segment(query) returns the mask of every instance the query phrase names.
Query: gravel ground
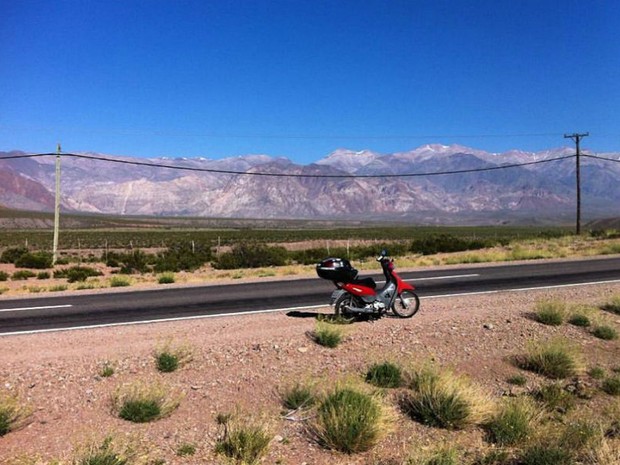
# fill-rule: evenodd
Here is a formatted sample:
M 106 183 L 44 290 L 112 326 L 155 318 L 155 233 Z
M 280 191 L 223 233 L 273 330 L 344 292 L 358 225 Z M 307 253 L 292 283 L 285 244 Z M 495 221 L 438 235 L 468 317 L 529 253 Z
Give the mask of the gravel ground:
M 38 334 L 0 337 L 0 393 L 16 394 L 33 410 L 29 424 L 0 438 L 0 464 L 19 457 L 70 460 L 76 448 L 89 441 L 100 441 L 108 434 L 127 440 L 154 459 L 163 459 L 168 464 L 207 464 L 224 462 L 213 453 L 213 444 L 218 435 L 217 414 L 235 411 L 266 423 L 274 437 L 264 464 L 369 464 L 377 460 L 402 459 L 415 450 L 446 440 L 471 451 L 486 447 L 480 429 L 452 432 L 424 427 L 407 418 L 395 408 L 395 394 L 388 393 L 383 400 L 393 408 L 394 425 L 378 446 L 368 453 L 350 456 L 327 451 L 310 440 L 302 422 L 283 419 L 278 392 L 299 380 L 327 390 L 337 382 L 360 382 L 369 364 L 390 360 L 406 368 L 429 360 L 468 375 L 496 398 L 512 389 L 505 379 L 519 371 L 510 363 L 510 357 L 523 352 L 528 341 L 567 336 L 581 347 L 587 367 L 598 365 L 608 370 L 620 366 L 620 342 L 597 340 L 585 330 L 567 324 L 557 327 L 544 326 L 532 320 L 531 313 L 540 299 L 556 298 L 568 303 L 599 304 L 620 293 L 620 283 L 522 292 L 508 292 L 461 297 L 423 299 L 420 312 L 410 320 L 387 317 L 375 322 L 359 322 L 345 327 L 346 339 L 334 350 L 318 346 L 307 335 L 315 326 L 314 314 L 274 313 Z M 111 414 L 111 396 L 119 386 L 136 381 L 164 384 L 181 397 L 180 407 L 167 417 L 151 423 L 133 425 Z M 153 351 L 165 343 L 192 348 L 193 359 L 173 374 L 161 374 L 155 369 Z M 196 445 L 194 456 L 179 457 L 176 452 L 183 443 Z M 103 378 L 98 373 L 106 361 L 116 369 L 112 376 Z M 620 329 L 620 317 L 601 313 L 608 323 Z M 524 372 L 530 388 L 543 381 L 538 376 Z M 598 402 L 608 402 L 608 396 L 597 396 Z

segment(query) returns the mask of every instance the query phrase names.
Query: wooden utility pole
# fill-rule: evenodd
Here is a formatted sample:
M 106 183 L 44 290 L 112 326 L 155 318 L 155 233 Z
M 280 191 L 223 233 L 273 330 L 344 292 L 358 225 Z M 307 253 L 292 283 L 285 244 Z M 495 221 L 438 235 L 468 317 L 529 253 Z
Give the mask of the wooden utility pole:
M 580 133 L 566 134 L 565 133 L 564 138 L 569 138 L 574 140 L 576 145 L 576 235 L 580 235 L 581 231 L 581 198 L 580 175 L 580 142 L 581 138 L 589 136 L 589 132 L 578 134 Z
M 56 264 L 58 256 L 59 223 L 60 205 L 60 162 L 61 146 L 59 142 L 57 145 L 57 152 L 55 166 L 55 200 L 54 223 L 53 248 L 52 265 L 53 267 Z

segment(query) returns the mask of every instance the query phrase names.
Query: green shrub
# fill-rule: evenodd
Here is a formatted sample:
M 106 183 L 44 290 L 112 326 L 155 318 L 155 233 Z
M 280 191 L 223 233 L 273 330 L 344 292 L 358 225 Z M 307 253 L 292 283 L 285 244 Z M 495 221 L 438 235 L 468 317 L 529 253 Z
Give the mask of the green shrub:
M 609 377 L 604 380 L 601 387 L 603 391 L 610 395 L 616 396 L 620 395 L 620 377 L 616 376 L 612 376 L 614 377 Z
M 175 278 L 174 274 L 170 272 L 165 272 L 167 273 L 164 273 L 158 277 L 158 283 L 161 284 L 171 284 L 175 282 Z
M 192 456 L 194 455 L 196 451 L 196 447 L 194 444 L 188 443 L 184 443 L 179 446 L 176 451 L 176 455 L 180 457 Z
M 538 321 L 544 324 L 554 326 L 558 326 L 563 323 L 564 317 L 566 311 L 563 303 L 555 301 L 542 301 L 537 304 L 535 314 Z
M 18 270 L 13 273 L 11 278 L 15 281 L 22 280 L 26 280 L 30 278 L 36 277 L 35 273 L 29 270 Z
M 215 269 L 223 269 L 255 268 L 286 265 L 288 261 L 288 255 L 286 249 L 282 247 L 270 247 L 266 245 L 257 243 L 253 244 L 242 243 L 235 245 L 231 251 L 220 255 L 212 264 Z
M 156 363 L 157 369 L 161 372 L 169 373 L 174 371 L 178 368 L 179 364 L 178 357 L 175 355 L 168 352 L 164 352 L 156 355 Z
M 485 455 L 475 461 L 473 465 L 508 465 L 512 463 L 510 460 L 510 455 L 507 451 L 499 449 L 501 450 L 491 450 L 485 453 Z
M 387 419 L 379 403 L 372 396 L 347 388 L 337 388 L 322 401 L 317 409 L 317 415 L 312 425 L 312 430 L 319 443 L 326 448 L 349 454 L 367 451 L 378 442 L 386 428 Z
M 535 445 L 529 447 L 525 450 L 521 459 L 518 463 L 521 465 L 570 465 L 574 464 L 572 452 L 558 445 Z
M 413 240 L 410 246 L 410 252 L 417 253 L 424 255 L 431 255 L 441 253 L 448 253 L 469 250 L 475 250 L 493 246 L 496 243 L 489 240 L 460 238 L 449 234 L 432 234 L 424 238 Z
M 123 287 L 130 286 L 130 281 L 128 277 L 126 276 L 113 276 L 110 281 L 110 286 L 113 287 Z
M 155 261 L 154 268 L 154 272 L 166 272 L 195 271 L 214 258 L 209 246 L 201 245 L 195 245 L 193 249 L 190 244 L 184 243 L 169 247 L 167 251 L 159 253 Z
M 598 367 L 592 367 L 588 372 L 588 374 L 591 378 L 596 379 L 603 379 L 605 375 L 605 371 L 603 368 L 596 366 Z
M 141 423 L 153 421 L 167 416 L 179 406 L 179 399 L 171 396 L 168 389 L 162 385 L 156 384 L 148 384 L 135 383 L 135 384 L 124 386 L 117 390 L 112 397 L 112 401 L 113 411 L 122 419 L 136 423 Z
M 317 322 L 315 330 L 312 335 L 316 343 L 322 346 L 330 348 L 334 348 L 338 346 L 342 340 L 343 337 L 343 333 L 341 329 L 332 325 L 321 322 Z
M 102 272 L 91 267 L 81 266 L 74 266 L 61 270 L 57 270 L 53 273 L 55 278 L 63 279 L 67 279 L 69 283 L 78 282 L 82 282 L 86 281 L 90 277 L 102 276 Z
M 568 321 L 571 324 L 575 326 L 582 327 L 589 327 L 591 324 L 589 317 L 583 314 L 579 313 L 574 313 L 576 314 L 571 315 Z
M 526 355 L 514 358 L 518 367 L 555 379 L 566 378 L 578 374 L 580 367 L 580 363 L 577 352 L 573 345 L 566 341 L 561 339 L 557 339 L 547 342 L 530 344 Z
M 601 325 L 596 327 L 592 330 L 592 334 L 596 337 L 600 339 L 607 340 L 614 340 L 618 338 L 618 332 L 613 328 L 607 325 Z
M 527 383 L 527 378 L 521 374 L 517 374 L 508 378 L 506 381 L 510 384 L 518 386 L 525 386 Z
M 224 415 L 220 414 L 218 417 L 218 422 L 223 428 L 223 433 L 220 438 L 216 441 L 215 448 L 215 452 L 227 457 L 236 463 L 242 465 L 253 465 L 259 463 L 261 459 L 267 452 L 271 438 L 270 434 L 264 427 L 246 419 L 242 421 L 230 415 Z
M 31 253 L 29 252 L 22 255 L 15 260 L 15 266 L 19 268 L 47 269 L 52 267 L 52 254 L 45 252 L 35 252 Z
M 113 441 L 111 437 L 105 439 L 101 445 L 97 446 L 92 445 L 88 447 L 73 460 L 73 465 L 128 465 L 131 460 L 131 454 L 117 450 L 118 448 L 113 445 Z
M 455 446 L 443 445 L 442 446 L 436 447 L 428 451 L 418 452 L 406 462 L 406 465 L 460 465 L 461 463 L 459 454 L 457 449 Z
M 596 449 L 603 439 L 603 430 L 600 424 L 587 420 L 572 421 L 566 424 L 559 439 L 559 444 L 561 444 L 575 455 L 580 456 L 585 452 L 592 451 Z
M 617 315 L 620 315 L 620 296 L 614 296 L 610 301 L 602 305 L 601 308 L 602 309 L 609 312 L 613 313 Z
M 347 325 L 351 324 L 355 321 L 355 317 L 346 317 L 341 314 L 335 315 L 337 314 L 327 314 L 329 315 L 322 314 L 317 315 L 317 321 L 326 323 L 334 325 Z
M 124 274 L 143 273 L 150 271 L 150 266 L 155 260 L 155 256 L 146 254 L 138 249 L 128 253 L 123 253 L 109 252 L 108 257 L 105 264 L 110 267 L 120 267 L 120 272 Z
M 521 443 L 528 439 L 533 430 L 533 423 L 537 415 L 536 409 L 527 398 L 517 398 L 506 401 L 500 409 L 486 426 L 491 441 L 502 446 L 507 446 Z
M 310 387 L 299 384 L 295 384 L 295 385 L 287 389 L 281 394 L 282 402 L 285 408 L 292 410 L 297 410 L 297 409 L 310 407 L 316 403 L 316 399 L 312 390 Z
M 66 291 L 68 288 L 68 286 L 64 285 L 56 285 L 48 288 L 49 291 L 52 292 L 59 292 Z
M 401 406 L 404 412 L 417 421 L 425 425 L 451 429 L 461 429 L 471 424 L 485 423 L 490 416 L 492 407 L 491 400 L 465 378 L 456 375 L 449 371 L 439 372 L 435 367 L 427 367 L 414 372 L 412 378 L 412 390 L 401 397 Z
M 176 347 L 172 347 L 170 343 L 167 343 L 161 347 L 156 349 L 154 353 L 155 362 L 157 370 L 163 373 L 168 373 L 176 371 L 180 367 L 189 362 L 192 358 L 192 352 L 190 348 L 181 346 Z
M 110 363 L 109 362 L 105 362 L 102 366 L 99 371 L 99 376 L 103 377 L 104 378 L 111 377 L 115 372 L 114 366 Z
M 18 247 L 16 248 L 9 248 L 3 251 L 0 257 L 0 263 L 14 263 L 23 255 L 28 253 L 30 251 L 26 248 L 22 247 Z
M 7 281 L 10 275 L 7 273 L 3 271 L 0 271 L 0 281 Z
M 554 383 L 545 385 L 533 392 L 534 398 L 543 404 L 549 411 L 556 411 L 561 413 L 565 413 L 574 407 L 575 403 L 575 395 L 565 390 L 559 383 Z
M 365 381 L 378 387 L 387 388 L 396 388 L 401 386 L 403 381 L 400 367 L 397 366 L 389 362 L 385 362 L 380 364 L 375 364 L 370 367 L 366 374 Z
M 23 427 L 28 421 L 30 415 L 30 411 L 22 405 L 20 403 L 16 397 L 0 394 L 0 438 L 10 432 Z
M 50 273 L 46 271 L 42 272 L 37 273 L 37 276 L 36 276 L 38 280 L 45 280 L 50 278 Z

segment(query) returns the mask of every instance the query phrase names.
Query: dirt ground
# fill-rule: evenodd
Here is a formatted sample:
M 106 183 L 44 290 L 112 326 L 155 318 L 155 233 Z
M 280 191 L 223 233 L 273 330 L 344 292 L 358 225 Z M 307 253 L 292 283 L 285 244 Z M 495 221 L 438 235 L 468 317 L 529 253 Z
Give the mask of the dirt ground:
M 497 400 L 514 389 L 505 379 L 520 372 L 509 359 L 524 351 L 528 342 L 561 336 L 569 338 L 581 349 L 586 367 L 600 366 L 608 372 L 620 365 L 620 342 L 598 340 L 586 330 L 566 324 L 555 328 L 534 321 L 530 315 L 539 300 L 553 298 L 572 304 L 598 305 L 620 294 L 620 283 L 517 292 L 507 292 L 457 297 L 423 298 L 420 312 L 411 319 L 384 318 L 374 322 L 360 322 L 345 326 L 346 338 L 336 349 L 320 347 L 307 336 L 315 328 L 314 312 L 290 314 L 281 312 L 173 322 L 0 337 L 0 393 L 17 395 L 33 412 L 27 425 L 0 438 L 0 463 L 38 457 L 44 463 L 55 458 L 69 463 L 76 449 L 92 440 L 101 442 L 107 434 L 130 442 L 154 463 L 181 464 L 226 463 L 214 453 L 214 443 L 220 431 L 215 419 L 218 414 L 232 412 L 262 421 L 274 436 L 263 464 L 367 464 L 394 459 L 401 463 L 411 452 L 442 442 L 458 444 L 471 453 L 488 447 L 479 427 L 454 432 L 420 426 L 397 410 L 396 393 L 387 393 L 382 399 L 393 411 L 393 426 L 380 443 L 368 453 L 349 456 L 320 448 L 308 435 L 303 422 L 284 419 L 279 392 L 296 382 L 313 384 L 318 390 L 328 390 L 339 382 L 363 383 L 363 375 L 373 362 L 393 361 L 405 368 L 431 361 L 469 376 Z M 169 416 L 151 423 L 133 424 L 118 418 L 111 411 L 111 396 L 118 387 L 135 382 L 162 383 L 181 399 L 180 406 Z M 192 348 L 192 360 L 174 373 L 162 374 L 155 369 L 153 352 L 165 343 Z M 581 415 L 587 415 L 592 405 L 616 402 L 612 397 L 599 393 L 591 403 L 580 405 Z M 600 317 L 620 331 L 620 317 L 600 312 Z M 544 381 L 538 375 L 522 372 L 528 380 L 526 390 Z M 178 456 L 179 446 L 193 444 L 197 450 L 192 456 Z M 114 375 L 105 378 L 98 374 L 106 362 L 114 366 Z M 587 383 L 596 382 L 584 375 Z M 327 313 L 329 308 L 316 311 Z

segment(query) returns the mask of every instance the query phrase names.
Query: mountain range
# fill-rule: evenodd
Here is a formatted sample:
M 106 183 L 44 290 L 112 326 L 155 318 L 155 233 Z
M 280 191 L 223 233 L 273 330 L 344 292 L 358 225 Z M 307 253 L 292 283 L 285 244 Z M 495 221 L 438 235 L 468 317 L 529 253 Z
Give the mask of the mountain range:
M 85 153 L 81 155 L 117 160 L 122 163 L 67 156 L 62 157 L 61 186 L 61 206 L 64 211 L 125 215 L 185 216 L 244 218 L 356 219 L 364 218 L 413 221 L 426 224 L 519 223 L 540 223 L 569 221 L 574 217 L 576 190 L 574 148 L 567 147 L 538 152 L 513 151 L 493 153 L 458 145 L 430 144 L 410 151 L 386 154 L 370 151 L 337 150 L 317 162 L 307 165 L 296 164 L 287 158 L 262 155 L 249 155 L 222 159 L 192 158 L 134 158 Z M 0 152 L 0 207 L 51 212 L 54 206 L 55 156 L 6 159 L 24 154 L 18 151 Z M 581 157 L 582 209 L 584 218 L 591 219 L 620 215 L 620 163 L 597 158 Z M 198 171 L 202 169 L 266 174 L 328 176 L 344 177 L 280 177 L 227 174 Z M 134 162 L 189 169 L 185 170 L 130 164 Z M 606 153 L 599 156 L 619 161 L 620 153 Z M 517 164 L 522 166 L 483 171 L 488 168 Z M 461 174 L 431 174 L 464 170 L 475 171 Z M 416 174 L 416 176 L 396 177 L 403 174 Z M 569 158 L 544 162 L 561 157 Z

